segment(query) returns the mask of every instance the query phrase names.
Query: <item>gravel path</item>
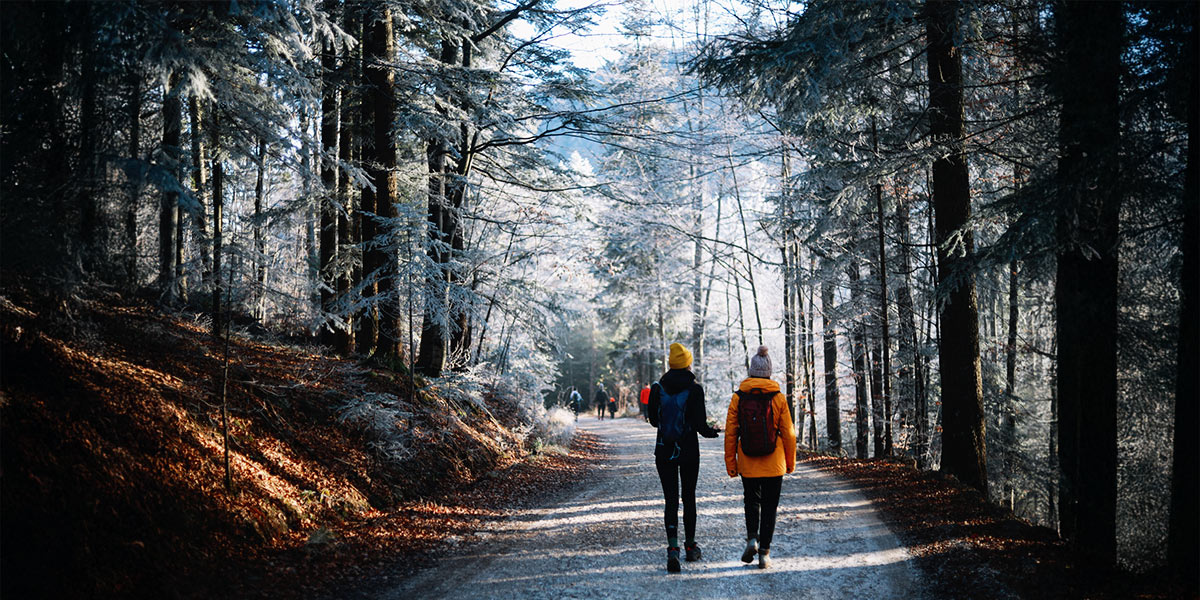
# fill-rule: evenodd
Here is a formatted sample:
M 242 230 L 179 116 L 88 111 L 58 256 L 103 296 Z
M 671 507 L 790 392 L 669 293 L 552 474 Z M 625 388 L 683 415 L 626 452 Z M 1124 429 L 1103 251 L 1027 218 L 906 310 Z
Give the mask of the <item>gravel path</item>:
M 933 597 L 922 585 L 908 553 L 882 523 L 867 500 L 846 481 L 801 465 L 784 482 L 770 569 L 763 571 L 739 561 L 745 535 L 740 481 L 724 474 L 721 439 L 701 440 L 701 468 L 698 489 L 697 539 L 704 553 L 703 561 L 683 564 L 682 574 L 666 573 L 661 490 L 653 464 L 654 428 L 635 418 L 599 421 L 590 416 L 581 417 L 579 427 L 597 434 L 615 447 L 612 454 L 579 491 L 534 510 L 520 511 L 479 533 L 479 538 L 393 589 L 383 590 L 378 597 L 389 600 L 421 598 L 771 598 L 830 599 L 834 598 L 911 599 Z

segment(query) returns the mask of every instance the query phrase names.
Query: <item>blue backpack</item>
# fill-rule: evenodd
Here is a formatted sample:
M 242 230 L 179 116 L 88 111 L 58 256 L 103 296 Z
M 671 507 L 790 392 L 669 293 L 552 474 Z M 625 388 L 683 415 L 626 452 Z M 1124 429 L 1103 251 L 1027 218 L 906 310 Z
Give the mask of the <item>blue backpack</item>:
M 666 446 L 674 446 L 671 459 L 677 458 L 681 450 L 677 442 L 688 429 L 685 417 L 686 403 L 690 386 L 675 394 L 669 394 L 658 383 L 660 394 L 659 417 L 659 427 L 660 438 L 659 445 Z

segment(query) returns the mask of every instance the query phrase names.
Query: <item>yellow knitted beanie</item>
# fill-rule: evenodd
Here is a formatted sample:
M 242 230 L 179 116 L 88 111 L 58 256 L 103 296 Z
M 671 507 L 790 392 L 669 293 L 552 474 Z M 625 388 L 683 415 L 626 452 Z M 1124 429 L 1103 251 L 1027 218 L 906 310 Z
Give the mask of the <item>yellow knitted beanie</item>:
M 691 366 L 693 358 L 692 353 L 686 349 L 679 343 L 672 343 L 669 350 L 669 367 L 672 369 L 681 369 Z

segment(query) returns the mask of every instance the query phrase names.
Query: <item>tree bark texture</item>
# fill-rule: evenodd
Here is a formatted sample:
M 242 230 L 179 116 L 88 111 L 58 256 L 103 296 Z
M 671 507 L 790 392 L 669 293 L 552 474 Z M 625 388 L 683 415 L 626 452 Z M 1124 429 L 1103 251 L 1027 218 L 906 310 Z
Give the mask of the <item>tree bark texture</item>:
M 987 495 L 986 443 L 978 339 L 978 307 L 973 275 L 967 272 L 967 259 L 973 251 L 973 233 L 966 229 L 971 213 L 969 179 L 963 139 L 964 135 L 961 49 L 954 44 L 959 35 L 957 3 L 946 0 L 930 0 L 926 6 L 926 22 L 931 138 L 943 147 L 943 154 L 933 162 L 933 199 L 938 257 L 938 287 L 947 298 L 940 308 L 941 335 L 939 353 L 942 387 L 943 435 L 942 470 Z
M 1118 225 L 1121 198 L 1119 172 L 1119 108 L 1123 7 L 1116 3 L 1064 2 L 1056 10 L 1063 70 L 1056 79 L 1061 87 L 1060 154 L 1058 169 L 1056 318 L 1059 427 L 1061 533 L 1080 549 L 1109 564 L 1115 562 L 1116 544 L 1117 432 L 1117 373 Z
M 783 320 L 784 324 L 785 352 L 785 392 L 790 413 L 794 418 L 796 414 L 794 401 L 795 395 L 795 364 L 793 331 L 794 327 L 792 278 L 791 273 L 791 259 L 788 252 L 787 231 L 783 235 L 786 241 L 781 245 L 782 271 L 784 306 Z
M 97 266 L 96 261 L 103 253 L 99 247 L 100 229 L 99 217 L 100 209 L 98 178 L 98 128 L 100 117 L 98 113 L 97 82 L 99 75 L 96 64 L 97 52 L 84 51 L 82 55 L 80 80 L 83 85 L 80 101 L 79 157 L 78 163 L 82 173 L 82 184 L 79 189 L 82 212 L 80 222 L 80 256 L 85 269 L 89 270 Z M 100 9 L 89 2 L 81 7 L 84 33 L 88 46 L 97 46 L 98 36 L 93 21 L 93 11 Z
M 864 291 L 860 297 L 862 304 L 860 311 L 867 340 L 869 377 L 870 403 L 872 430 L 872 437 L 874 456 L 884 457 L 886 444 L 884 440 L 885 420 L 882 393 L 882 347 L 878 325 L 879 317 L 867 304 L 866 299 L 872 296 Z M 872 281 L 878 281 L 878 268 L 873 261 L 868 261 L 869 267 L 870 281 L 860 283 L 860 286 L 869 287 Z
M 888 275 L 885 247 L 885 224 L 884 205 L 882 197 L 882 185 L 876 184 L 874 188 L 878 222 L 877 230 L 880 298 L 879 308 L 880 324 L 879 332 L 882 355 L 881 359 L 883 427 L 883 456 L 893 455 L 892 423 L 891 372 L 889 309 L 889 298 L 887 281 Z M 874 118 L 872 124 L 873 134 L 875 129 Z M 878 136 L 873 136 L 876 144 Z
M 179 216 L 179 200 L 177 191 L 167 191 L 162 194 L 159 213 L 159 262 L 158 287 L 168 304 L 173 304 L 176 298 L 177 286 L 176 276 L 178 255 L 176 250 Z M 178 172 L 180 151 L 182 111 L 178 90 L 180 79 L 178 72 L 171 72 L 161 111 L 163 123 L 162 146 L 167 168 L 173 172 Z
M 213 274 L 212 299 L 213 337 L 219 339 L 222 329 L 223 322 L 222 297 L 224 283 L 221 275 L 223 243 L 223 190 L 224 180 L 223 155 L 220 142 L 220 121 L 218 117 L 218 105 L 214 103 L 208 121 L 207 131 L 210 143 L 212 165 L 213 239 Z
M 265 231 L 264 213 L 265 199 L 266 143 L 264 138 L 260 137 L 257 146 L 258 153 L 253 224 L 253 232 L 255 252 L 254 260 L 255 266 L 254 315 L 257 320 L 261 322 L 264 318 L 267 269 L 266 264 Z
M 830 276 L 822 280 L 821 295 L 823 318 L 824 366 L 825 398 L 829 452 L 836 455 L 841 452 L 842 446 L 840 423 L 840 399 L 837 376 L 837 348 L 836 333 L 833 315 L 834 295 L 834 285 Z M 831 268 L 830 273 L 836 272 Z
M 1177 367 L 1171 508 L 1168 541 L 1168 561 L 1175 573 L 1190 573 L 1190 583 L 1194 591 L 1197 584 L 1193 569 L 1200 559 L 1200 438 L 1195 430 L 1200 420 L 1200 373 L 1195 366 L 1200 363 L 1200 239 L 1200 191 L 1197 138 L 1200 134 L 1197 114 L 1200 103 L 1200 80 L 1195 71 L 1200 58 L 1200 24 L 1196 18 L 1200 11 L 1193 3 L 1190 13 L 1191 28 L 1190 45 L 1190 82 L 1188 112 L 1188 148 L 1184 192 L 1184 225 L 1182 239 L 1181 313 Z
M 127 285 L 134 290 L 139 283 L 138 262 L 137 217 L 144 180 L 140 175 L 129 181 L 129 193 L 124 218 L 125 274 Z M 135 159 L 140 159 L 141 118 L 142 100 L 142 76 L 139 70 L 133 69 L 129 77 L 129 90 L 130 94 L 129 109 L 130 128 L 129 135 L 129 157 Z
M 357 213 L 361 254 L 361 278 L 359 286 L 366 305 L 356 318 L 358 326 L 356 337 L 356 352 L 370 357 L 376 350 L 378 323 L 377 272 L 380 265 L 372 264 L 378 230 L 375 190 L 370 185 L 359 188 L 359 200 Z M 372 85 L 373 58 L 372 33 L 372 24 L 379 17 L 372 6 L 366 10 L 361 25 L 361 35 L 362 53 L 360 65 L 360 77 L 363 90 L 360 96 L 361 107 L 359 123 L 360 147 L 368 179 L 373 183 L 371 164 L 376 157 L 368 156 L 368 141 L 374 142 L 374 91 Z
M 1004 445 L 1004 479 L 1002 491 L 1002 501 L 1007 502 L 1011 511 L 1014 504 L 1014 491 L 1012 483 L 1014 466 L 1018 449 L 1016 420 L 1017 414 L 1015 390 L 1016 350 L 1019 312 L 1018 299 L 1018 263 L 1014 260 L 1009 267 L 1008 314 L 1008 323 L 1005 364 L 1006 368 L 1004 411 L 1004 427 L 1002 433 L 1002 441 Z
M 364 258 L 366 278 L 376 280 L 379 298 L 376 354 L 387 356 L 401 356 L 401 337 L 399 323 L 403 311 L 398 285 L 398 248 L 394 229 L 397 219 L 398 183 L 396 177 L 397 151 L 396 140 L 392 130 L 395 118 L 395 75 L 389 66 L 395 51 L 391 11 L 385 3 L 379 2 L 374 19 L 369 24 L 369 44 L 366 50 L 370 64 L 366 74 L 370 83 L 371 105 L 373 116 L 375 158 L 368 170 L 368 177 L 376 185 L 372 198 L 376 217 L 364 218 L 364 236 L 367 248 Z
M 327 41 L 323 44 L 321 60 L 323 79 L 321 110 L 321 138 L 322 150 L 321 173 L 322 188 L 319 234 L 320 239 L 321 309 L 324 314 L 320 337 L 323 344 L 336 347 L 338 342 L 333 323 L 329 321 L 329 315 L 336 313 L 336 279 L 338 236 L 338 208 L 335 195 L 338 183 L 338 169 L 336 163 L 338 152 L 339 106 L 339 91 L 337 83 L 337 62 L 336 49 L 332 42 Z M 329 14 L 334 14 L 338 6 L 331 0 L 326 0 L 325 7 Z
M 353 302 L 350 296 L 352 255 L 356 242 L 353 238 L 351 220 L 354 210 L 349 176 L 343 172 L 338 178 L 337 191 L 337 203 L 340 208 L 337 213 L 337 246 L 335 287 L 338 306 L 342 308 L 343 325 L 336 329 L 334 348 L 337 352 L 345 356 L 352 353 L 354 345 L 353 333 L 354 329 L 353 314 L 348 308 Z M 341 164 L 353 164 L 355 121 L 360 107 L 354 105 L 355 94 L 351 92 L 359 87 L 343 84 L 339 109 L 338 157 Z M 354 50 L 344 45 L 339 50 L 341 57 L 340 76 L 345 81 L 355 65 Z M 355 12 L 348 8 L 343 11 L 343 30 L 354 31 Z
M 851 336 L 851 351 L 856 393 L 856 458 L 869 458 L 868 441 L 870 430 L 868 417 L 871 413 L 868 403 L 868 379 L 866 329 L 861 316 L 865 307 L 862 296 L 860 270 L 857 260 L 853 260 L 847 270 L 850 282 L 851 300 L 856 312 L 860 317 L 853 322 Z M 877 457 L 882 450 L 881 440 L 876 436 L 875 452 Z
M 200 250 L 201 258 L 201 284 L 206 290 L 211 284 L 211 254 L 207 218 L 208 175 L 206 149 L 204 138 L 203 112 L 200 101 L 194 94 L 189 99 L 189 118 L 191 130 L 192 180 L 193 191 L 198 208 L 192 221 L 195 227 L 196 243 Z

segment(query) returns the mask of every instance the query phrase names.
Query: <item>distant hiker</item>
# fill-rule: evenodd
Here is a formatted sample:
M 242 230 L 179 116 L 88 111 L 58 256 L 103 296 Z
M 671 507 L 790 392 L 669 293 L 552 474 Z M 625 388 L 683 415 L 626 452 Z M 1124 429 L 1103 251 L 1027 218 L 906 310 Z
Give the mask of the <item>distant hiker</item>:
M 618 405 L 617 400 L 613 397 L 609 397 L 607 405 L 608 405 L 609 419 L 615 418 L 615 413 L 616 415 Z
M 691 372 L 692 354 L 680 344 L 672 343 L 669 354 L 669 370 L 650 389 L 648 400 L 648 414 L 650 423 L 658 429 L 654 453 L 656 469 L 659 475 L 665 499 L 664 520 L 668 543 L 667 571 L 680 572 L 678 532 L 678 505 L 682 494 L 685 536 L 686 561 L 695 561 L 701 559 L 701 550 L 695 540 L 696 516 L 696 487 L 699 470 L 699 450 L 697 433 L 707 438 L 716 438 L 721 430 L 708 426 L 703 388 L 695 380 L 695 375 Z
M 606 394 L 602 383 L 597 383 L 597 389 L 593 401 L 596 406 L 598 419 L 603 420 L 607 401 L 607 394 Z
M 731 400 L 727 414 L 724 455 L 729 477 L 742 476 L 747 542 L 741 561 L 749 564 L 758 554 L 758 568 L 770 567 L 769 551 L 774 531 L 783 475 L 794 472 L 795 465 L 796 437 L 786 399 L 778 384 L 771 380 L 772 364 L 766 346 L 761 346 L 750 362 L 747 379 L 743 380 Z
M 643 420 L 648 420 L 648 407 L 650 392 L 650 385 L 644 385 L 639 394 L 639 407 L 640 415 Z
M 580 393 L 572 385 L 570 396 L 570 401 L 574 414 L 575 420 L 576 422 L 583 407 L 583 399 Z

